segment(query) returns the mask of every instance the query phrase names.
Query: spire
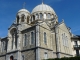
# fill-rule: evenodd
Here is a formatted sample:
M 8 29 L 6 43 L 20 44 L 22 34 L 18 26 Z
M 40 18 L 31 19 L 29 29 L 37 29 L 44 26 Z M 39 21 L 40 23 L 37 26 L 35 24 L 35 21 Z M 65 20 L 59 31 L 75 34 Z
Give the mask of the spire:
M 26 3 L 24 1 L 23 5 L 23 9 L 25 9 L 25 7 Z

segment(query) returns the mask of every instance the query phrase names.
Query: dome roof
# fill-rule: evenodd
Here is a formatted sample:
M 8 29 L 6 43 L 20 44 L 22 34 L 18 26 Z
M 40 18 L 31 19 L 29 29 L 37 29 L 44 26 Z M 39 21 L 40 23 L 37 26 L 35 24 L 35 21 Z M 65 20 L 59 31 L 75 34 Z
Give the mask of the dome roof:
M 17 12 L 26 12 L 31 13 L 27 10 L 25 9 L 21 9 Z
M 32 13 L 39 12 L 43 12 L 41 11 L 46 12 L 50 12 L 55 13 L 53 9 L 54 8 L 52 8 L 48 5 L 42 3 L 42 4 L 39 5 L 35 7 L 32 11 Z

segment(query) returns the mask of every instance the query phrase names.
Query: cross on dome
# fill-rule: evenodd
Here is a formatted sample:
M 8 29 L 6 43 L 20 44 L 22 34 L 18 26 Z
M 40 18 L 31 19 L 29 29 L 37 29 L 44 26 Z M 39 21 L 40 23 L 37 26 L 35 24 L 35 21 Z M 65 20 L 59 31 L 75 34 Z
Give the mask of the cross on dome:
M 24 1 L 23 6 L 23 10 L 25 7 L 26 3 Z
M 43 4 L 43 0 L 42 0 L 42 4 Z

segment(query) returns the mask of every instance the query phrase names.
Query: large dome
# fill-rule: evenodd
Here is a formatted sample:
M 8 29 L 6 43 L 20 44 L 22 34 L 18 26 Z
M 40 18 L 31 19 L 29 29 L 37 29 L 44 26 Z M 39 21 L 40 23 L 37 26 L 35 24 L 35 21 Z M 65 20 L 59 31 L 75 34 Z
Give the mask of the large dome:
M 17 12 L 24 12 L 31 13 L 27 10 L 25 9 L 21 9 Z
M 50 12 L 55 13 L 53 9 L 54 8 L 52 8 L 48 5 L 42 3 L 42 4 L 39 5 L 35 7 L 32 11 L 32 13 L 39 12 Z

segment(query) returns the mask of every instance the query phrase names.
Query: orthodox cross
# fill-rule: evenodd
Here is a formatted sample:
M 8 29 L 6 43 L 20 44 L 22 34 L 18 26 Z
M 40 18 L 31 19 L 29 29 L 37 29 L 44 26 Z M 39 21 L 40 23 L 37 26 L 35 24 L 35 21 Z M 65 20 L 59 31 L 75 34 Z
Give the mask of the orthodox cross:
M 42 4 L 43 4 L 43 0 L 42 0 Z
M 24 9 L 26 4 L 26 3 L 24 1 L 23 6 Z

